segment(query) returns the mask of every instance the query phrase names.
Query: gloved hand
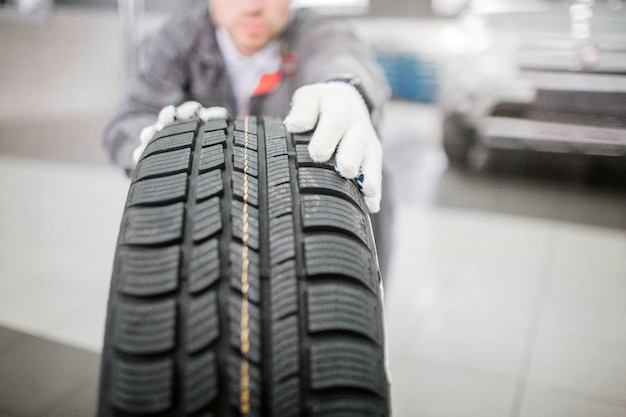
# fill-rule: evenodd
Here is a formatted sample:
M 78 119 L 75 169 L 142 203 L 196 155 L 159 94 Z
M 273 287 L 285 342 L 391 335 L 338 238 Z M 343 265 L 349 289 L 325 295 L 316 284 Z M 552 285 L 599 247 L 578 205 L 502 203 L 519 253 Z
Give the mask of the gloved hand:
M 133 160 L 137 163 L 145 149 L 156 133 L 160 131 L 165 127 L 179 121 L 185 121 L 198 118 L 206 123 L 209 119 L 227 118 L 227 110 L 223 107 L 214 107 L 206 108 L 202 107 L 200 103 L 193 101 L 189 101 L 178 106 L 170 105 L 163 108 L 160 112 L 156 123 L 143 129 L 140 134 L 140 145 L 133 151 Z
M 369 212 L 374 213 L 379 212 L 382 192 L 382 146 L 371 122 L 370 115 L 364 100 L 355 87 L 345 82 L 329 82 L 303 86 L 296 91 L 293 97 L 291 110 L 284 122 L 288 131 L 295 133 L 310 131 L 318 124 L 309 144 L 309 153 L 315 162 L 325 162 L 331 158 L 336 148 L 335 169 L 342 176 L 349 179 L 358 177 L 357 181 L 365 197 L 365 201 Z

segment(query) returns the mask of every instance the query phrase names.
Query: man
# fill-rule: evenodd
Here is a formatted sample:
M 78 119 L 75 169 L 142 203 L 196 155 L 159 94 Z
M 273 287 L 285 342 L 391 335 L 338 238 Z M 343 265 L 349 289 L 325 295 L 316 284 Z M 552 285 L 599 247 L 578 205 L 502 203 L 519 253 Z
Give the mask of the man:
M 137 73 L 117 114 L 104 130 L 104 144 L 112 160 L 128 173 L 133 171 L 136 163 L 132 156 L 143 130 L 144 141 L 165 124 L 175 119 L 176 107 L 166 107 L 194 100 L 205 107 L 221 106 L 232 116 L 242 114 L 284 116 L 287 130 L 296 133 L 310 130 L 317 126 L 309 147 L 312 158 L 320 162 L 328 160 L 337 148 L 336 163 L 338 173 L 347 178 L 358 178 L 370 213 L 378 212 L 380 208 L 382 181 L 382 149 L 374 128 L 381 116 L 381 109 L 388 96 L 389 90 L 382 73 L 369 52 L 343 24 L 324 19 L 308 11 L 290 11 L 290 0 L 211 0 L 209 4 L 175 19 L 151 40 L 140 55 Z
M 307 10 L 291 11 L 290 0 L 212 0 L 171 20 L 140 52 L 137 72 L 117 113 L 105 129 L 103 141 L 111 159 L 129 174 L 133 172 L 137 160 L 132 155 L 150 140 L 156 130 L 173 121 L 193 101 L 206 108 L 221 107 L 232 117 L 245 114 L 286 117 L 285 126 L 293 133 L 315 130 L 308 149 L 312 158 L 319 162 L 327 161 L 336 151 L 335 162 L 338 173 L 347 178 L 358 178 L 369 212 L 376 213 L 380 210 L 382 191 L 382 148 L 374 127 L 380 122 L 383 106 L 390 93 L 382 72 L 369 51 L 342 22 L 325 19 Z M 390 198 L 383 200 L 383 210 L 372 218 L 382 272 L 387 269 L 389 253 Z

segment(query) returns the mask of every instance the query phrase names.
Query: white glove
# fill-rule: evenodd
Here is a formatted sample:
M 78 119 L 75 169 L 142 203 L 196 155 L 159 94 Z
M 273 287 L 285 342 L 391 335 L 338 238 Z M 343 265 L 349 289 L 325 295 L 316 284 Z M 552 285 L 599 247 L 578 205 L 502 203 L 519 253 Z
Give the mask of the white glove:
M 156 133 L 160 131 L 165 127 L 179 121 L 186 121 L 198 118 L 205 122 L 211 119 L 227 118 L 227 110 L 223 107 L 214 107 L 206 108 L 202 107 L 200 103 L 193 101 L 189 101 L 178 106 L 170 105 L 163 108 L 160 112 L 156 123 L 143 129 L 140 134 L 140 145 L 133 151 L 133 160 L 137 163 L 145 149 Z
M 362 97 L 355 87 L 343 82 L 330 82 L 303 86 L 296 91 L 293 97 L 291 110 L 284 122 L 288 131 L 295 133 L 310 131 L 318 124 L 309 144 L 309 153 L 315 162 L 325 162 L 331 158 L 336 148 L 335 169 L 342 176 L 349 179 L 356 178 L 364 197 L 369 213 L 379 212 L 382 190 L 382 146 L 372 125 L 369 112 Z

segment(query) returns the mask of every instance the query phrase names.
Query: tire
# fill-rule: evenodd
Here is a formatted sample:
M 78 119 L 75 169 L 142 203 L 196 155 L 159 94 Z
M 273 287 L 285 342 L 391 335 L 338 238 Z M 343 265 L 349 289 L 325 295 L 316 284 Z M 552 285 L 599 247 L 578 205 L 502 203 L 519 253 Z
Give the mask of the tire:
M 475 129 L 471 127 L 462 114 L 458 113 L 450 113 L 445 116 L 443 123 L 443 147 L 447 157 L 451 166 L 457 168 L 466 168 L 468 163 L 468 156 L 476 141 L 476 134 Z
M 133 176 L 122 220 L 113 269 L 102 361 L 98 416 L 388 416 L 390 405 L 384 354 L 384 339 L 380 277 L 369 218 L 356 183 L 337 176 L 331 163 L 318 165 L 309 158 L 306 146 L 310 135 L 288 135 L 279 119 L 245 119 L 184 122 L 164 128 L 147 147 Z

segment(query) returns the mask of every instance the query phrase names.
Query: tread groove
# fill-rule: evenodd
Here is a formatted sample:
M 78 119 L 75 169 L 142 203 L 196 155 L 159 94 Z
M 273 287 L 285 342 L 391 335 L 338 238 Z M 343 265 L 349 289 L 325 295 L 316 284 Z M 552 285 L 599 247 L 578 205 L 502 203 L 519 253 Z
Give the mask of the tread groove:
M 293 206 L 293 223 L 295 232 L 294 236 L 295 256 L 295 266 L 297 305 L 299 324 L 298 329 L 298 335 L 300 347 L 299 358 L 299 367 L 301 375 L 300 383 L 298 388 L 300 400 L 302 404 L 301 414 L 308 408 L 311 401 L 310 394 L 312 387 L 312 363 L 309 356 L 311 347 L 306 325 L 299 325 L 308 322 L 308 314 L 306 300 L 307 281 L 306 258 L 306 254 L 304 248 L 304 238 L 300 235 L 303 228 L 302 211 L 300 196 L 302 186 L 300 177 L 301 171 L 298 171 L 294 139 L 288 132 L 286 135 L 289 154 L 289 164 L 291 183 L 291 199 Z
M 261 382 L 261 396 L 260 415 L 271 415 L 271 403 L 270 399 L 273 376 L 273 367 L 274 353 L 271 335 L 271 314 L 272 310 L 271 289 L 272 284 L 270 271 L 270 229 L 268 192 L 267 143 L 266 129 L 269 121 L 264 117 L 262 129 L 258 129 L 257 136 L 257 150 L 260 157 L 258 161 L 259 175 L 256 185 L 256 200 L 259 211 L 259 252 L 260 260 L 259 267 L 260 271 L 261 313 L 260 321 L 261 333 L 261 355 L 262 359 L 261 368 L 262 377 Z M 251 204 L 254 204 L 254 194 L 251 194 Z
M 189 289 L 189 279 L 191 267 L 193 260 L 193 251 L 195 232 L 197 225 L 197 205 L 196 196 L 199 171 L 202 156 L 201 149 L 197 136 L 202 126 L 196 124 L 191 147 L 190 170 L 187 180 L 189 192 L 185 204 L 182 226 L 184 233 L 182 248 L 182 262 L 180 268 L 180 284 L 177 296 L 177 305 L 179 317 L 179 329 L 176 350 L 174 354 L 177 379 L 174 388 L 174 395 L 177 401 L 173 411 L 177 414 L 182 415 L 186 407 L 189 391 L 185 384 L 191 374 L 188 374 L 190 362 L 186 344 L 190 337 L 189 326 L 193 305 Z
M 226 133 L 223 140 L 224 154 L 223 196 L 221 206 L 222 234 L 219 241 L 220 276 L 218 292 L 219 328 L 220 337 L 218 341 L 217 352 L 217 382 L 222 391 L 217 399 L 216 414 L 220 416 L 235 416 L 230 400 L 235 393 L 232 386 L 232 375 L 230 363 L 231 358 L 230 339 L 230 279 L 233 268 L 231 267 L 229 255 L 232 238 L 232 224 L 230 203 L 233 199 L 232 184 L 231 178 L 234 173 L 232 144 L 227 138 L 232 137 L 234 130 L 233 124 L 227 124 Z

